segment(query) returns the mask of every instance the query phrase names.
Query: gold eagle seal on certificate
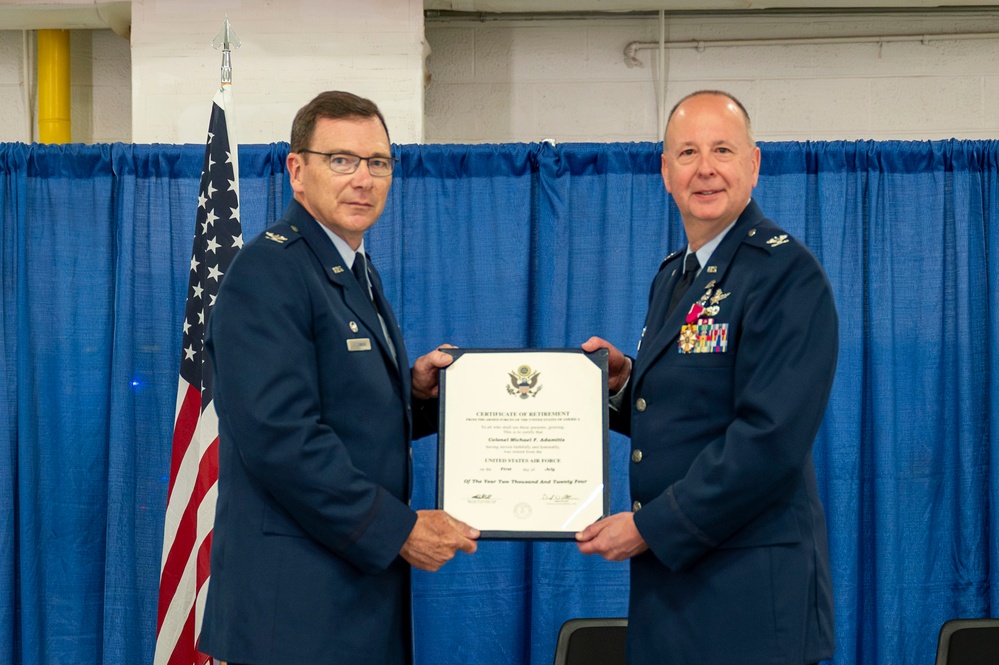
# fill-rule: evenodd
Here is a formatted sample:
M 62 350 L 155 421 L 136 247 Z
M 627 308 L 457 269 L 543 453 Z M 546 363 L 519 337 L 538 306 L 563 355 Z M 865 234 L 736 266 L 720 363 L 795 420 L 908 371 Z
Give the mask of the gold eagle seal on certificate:
M 542 386 L 538 384 L 538 378 L 541 372 L 533 371 L 531 367 L 527 365 L 521 365 L 514 372 L 509 372 L 510 380 L 510 385 L 506 386 L 509 394 L 518 396 L 522 399 L 533 397 L 541 390 Z

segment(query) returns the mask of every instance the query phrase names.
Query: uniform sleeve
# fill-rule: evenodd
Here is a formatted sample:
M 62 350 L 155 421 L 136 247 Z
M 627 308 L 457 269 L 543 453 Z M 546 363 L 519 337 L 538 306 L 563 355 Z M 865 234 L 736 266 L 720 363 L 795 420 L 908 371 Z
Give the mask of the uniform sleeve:
M 438 432 L 439 428 L 439 400 L 435 398 L 434 399 L 424 400 L 413 398 L 412 402 L 413 422 L 413 438 L 418 439 Z
M 612 396 L 612 401 L 609 411 L 609 426 L 613 430 L 624 435 L 630 435 L 631 417 L 632 382 L 630 376 L 625 385 L 616 395 Z M 634 368 L 634 360 L 629 358 Z

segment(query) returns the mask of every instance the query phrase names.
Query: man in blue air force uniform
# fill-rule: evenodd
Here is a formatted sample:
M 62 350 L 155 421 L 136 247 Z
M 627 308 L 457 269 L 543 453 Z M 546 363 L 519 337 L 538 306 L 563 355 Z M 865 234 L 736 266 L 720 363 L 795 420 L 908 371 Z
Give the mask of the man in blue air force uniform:
M 667 125 L 662 162 L 663 179 L 681 214 L 689 247 L 666 258 L 652 285 L 645 329 L 634 362 L 596 336 L 583 344 L 583 349 L 609 348 L 612 427 L 631 436 L 631 512 L 612 515 L 577 534 L 579 550 L 614 560 L 632 560 L 628 636 L 629 663 L 640 665 L 805 665 L 833 657 L 833 607 L 825 518 L 817 492 L 811 449 L 831 391 L 838 348 L 838 322 L 828 279 L 810 251 L 764 216 L 750 195 L 758 180 L 760 153 L 753 140 L 748 116 L 741 103 L 725 93 L 706 90 L 686 97 L 674 108 Z
M 403 665 L 411 663 L 410 566 L 435 571 L 459 551 L 475 552 L 477 531 L 439 511 L 413 511 L 409 506 L 411 437 L 434 431 L 438 372 L 452 357 L 438 350 L 419 358 L 410 371 L 400 329 L 382 292 L 379 275 L 364 257 L 363 234 L 379 217 L 386 201 L 394 164 L 384 118 L 372 102 L 347 93 L 327 91 L 301 109 L 294 120 L 287 165 L 294 196 L 282 219 L 240 250 L 225 277 L 208 328 L 207 347 L 214 364 L 216 406 L 219 419 L 219 491 L 211 556 L 211 577 L 199 650 L 230 663 L 257 665 L 300 664 Z

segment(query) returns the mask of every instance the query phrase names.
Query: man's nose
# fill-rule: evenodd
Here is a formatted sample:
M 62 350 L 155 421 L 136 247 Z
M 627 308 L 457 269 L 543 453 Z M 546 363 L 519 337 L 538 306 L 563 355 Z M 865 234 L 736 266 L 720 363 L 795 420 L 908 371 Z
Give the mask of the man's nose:
M 355 172 L 352 175 L 351 181 L 354 186 L 359 187 L 364 187 L 369 186 L 373 181 L 373 177 L 370 173 L 367 160 L 362 160 Z
M 711 175 L 716 171 L 713 157 L 710 152 L 704 152 L 699 156 L 697 164 L 697 170 L 700 175 Z

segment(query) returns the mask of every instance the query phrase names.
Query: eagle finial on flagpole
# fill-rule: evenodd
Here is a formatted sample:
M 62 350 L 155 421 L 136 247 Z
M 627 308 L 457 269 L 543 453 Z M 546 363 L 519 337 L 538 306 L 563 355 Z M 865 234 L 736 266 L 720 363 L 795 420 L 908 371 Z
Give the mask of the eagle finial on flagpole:
M 225 22 L 223 28 L 215 38 L 212 44 L 215 49 L 222 49 L 223 56 L 221 68 L 221 81 L 222 85 L 232 84 L 232 73 L 230 53 L 232 49 L 240 47 L 240 42 L 238 38 L 232 30 L 228 15 L 226 13 Z

